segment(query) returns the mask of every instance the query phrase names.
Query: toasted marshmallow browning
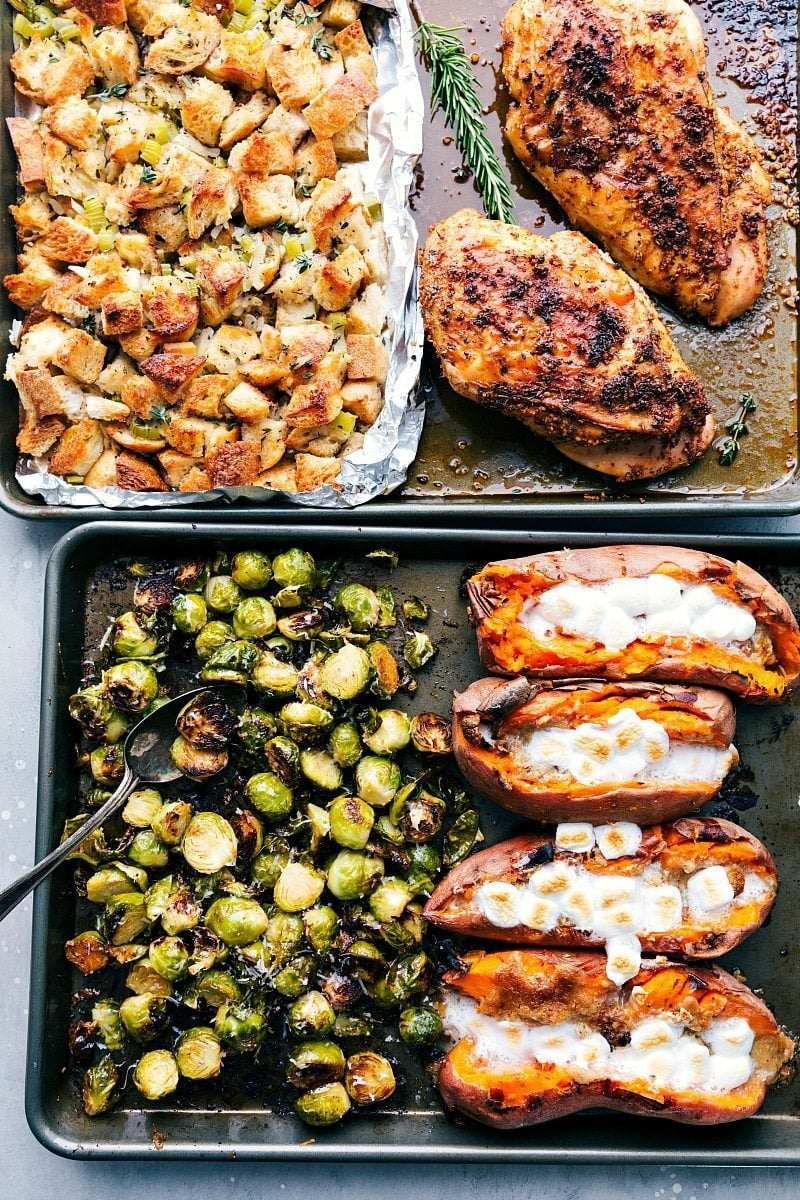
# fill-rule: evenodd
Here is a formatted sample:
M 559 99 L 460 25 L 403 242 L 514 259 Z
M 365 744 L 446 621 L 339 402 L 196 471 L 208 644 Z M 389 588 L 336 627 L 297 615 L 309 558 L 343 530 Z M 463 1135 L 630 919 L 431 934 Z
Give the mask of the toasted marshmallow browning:
M 729 647 L 740 647 L 756 633 L 757 623 L 747 608 L 719 596 L 707 585 L 683 584 L 670 576 L 657 573 L 639 578 L 625 577 L 602 583 L 587 583 L 571 580 L 557 584 L 526 604 L 522 614 L 522 622 L 536 638 L 546 640 L 558 633 L 570 634 L 598 642 L 609 651 L 620 651 L 635 642 L 679 638 L 708 641 Z
M 494 1066 L 498 1064 L 524 1065 L 535 1063 L 566 1068 L 578 1082 L 606 1079 L 623 1083 L 643 1082 L 659 1089 L 680 1091 L 688 1089 L 724 1093 L 744 1084 L 754 1072 L 754 1063 L 750 1053 L 755 1033 L 743 1018 L 716 1019 L 701 1034 L 690 1032 L 678 1017 L 658 1016 L 645 1019 L 632 1028 L 628 1045 L 613 1046 L 600 1032 L 584 1022 L 567 1021 L 552 1025 L 536 1025 L 519 1020 L 502 1020 L 480 1012 L 474 999 L 448 990 L 442 1004 L 442 1018 L 446 1032 L 454 1041 L 470 1038 L 477 1058 Z

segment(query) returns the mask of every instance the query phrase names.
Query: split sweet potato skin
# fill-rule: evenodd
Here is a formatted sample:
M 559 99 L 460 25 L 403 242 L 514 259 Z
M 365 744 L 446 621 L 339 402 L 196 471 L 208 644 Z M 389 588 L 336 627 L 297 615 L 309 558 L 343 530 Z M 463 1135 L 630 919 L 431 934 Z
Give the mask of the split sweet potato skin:
M 557 714 L 567 696 L 578 709 L 610 702 L 639 702 L 663 711 L 664 715 L 679 714 L 687 728 L 682 739 L 727 748 L 735 736 L 735 711 L 727 695 L 711 688 L 652 683 L 588 680 L 534 681 L 519 677 L 510 680 L 490 677 L 476 681 L 453 700 L 453 752 L 461 772 L 476 789 L 503 807 L 539 822 L 630 820 L 643 825 L 671 819 L 697 809 L 715 795 L 721 785 L 714 781 L 649 781 L 587 785 L 573 783 L 559 787 L 544 787 L 484 736 L 482 725 L 500 734 L 512 725 L 541 727 L 559 719 Z
M 752 568 L 705 552 L 679 547 L 634 544 L 559 551 L 490 563 L 467 583 L 470 620 L 477 630 L 480 659 L 491 673 L 546 678 L 570 676 L 601 676 L 608 679 L 647 679 L 719 686 L 756 703 L 779 700 L 795 688 L 800 678 L 800 630 L 790 607 L 780 593 Z M 555 637 L 547 647 L 540 645 L 518 620 L 524 600 L 569 578 L 590 584 L 607 582 L 624 576 L 643 577 L 660 571 L 690 584 L 711 584 L 722 596 L 747 606 L 772 639 L 775 662 L 766 666 L 722 646 L 700 643 L 695 651 L 670 644 L 635 642 L 620 651 L 612 651 L 579 637 Z
M 778 872 L 771 855 L 762 843 L 738 825 L 720 818 L 688 818 L 644 829 L 642 843 L 636 855 L 608 862 L 607 873 L 636 875 L 653 863 L 661 863 L 667 871 L 691 866 L 727 865 L 758 873 L 770 887 L 769 895 L 742 905 L 736 917 L 723 931 L 697 923 L 685 924 L 677 930 L 637 935 L 645 953 L 668 954 L 684 959 L 712 959 L 730 951 L 762 925 L 772 907 L 778 887 Z M 452 933 L 522 946 L 544 946 L 564 949 L 602 947 L 604 939 L 570 926 L 545 932 L 522 925 L 506 928 L 495 926 L 469 902 L 474 888 L 489 879 L 523 885 L 536 865 L 553 858 L 557 861 L 591 861 L 554 848 L 554 830 L 527 833 L 475 853 L 454 867 L 435 889 L 422 912 L 429 922 Z M 590 864 L 602 874 L 602 857 L 595 851 Z
M 718 967 L 690 967 L 659 958 L 643 962 L 640 972 L 624 986 L 615 985 L 605 976 L 603 955 L 588 951 L 581 953 L 546 950 L 514 950 L 471 956 L 466 974 L 449 973 L 445 984 L 477 1000 L 487 1015 L 551 1024 L 566 1020 L 583 1020 L 613 1036 L 644 1017 L 678 1013 L 699 1029 L 716 1017 L 745 1017 L 757 1035 L 751 1052 L 757 1066 L 748 1082 L 726 1093 L 663 1090 L 643 1081 L 614 1082 L 605 1078 L 579 1084 L 565 1068 L 534 1064 L 523 1070 L 517 1064 L 493 1067 L 482 1061 L 470 1039 L 461 1039 L 441 1061 L 437 1082 L 445 1104 L 492 1128 L 508 1130 L 531 1126 L 589 1108 L 600 1107 L 627 1113 L 660 1117 L 687 1124 L 722 1124 L 752 1116 L 762 1105 L 768 1084 L 788 1071 L 795 1044 L 779 1027 L 770 1010 L 741 982 Z

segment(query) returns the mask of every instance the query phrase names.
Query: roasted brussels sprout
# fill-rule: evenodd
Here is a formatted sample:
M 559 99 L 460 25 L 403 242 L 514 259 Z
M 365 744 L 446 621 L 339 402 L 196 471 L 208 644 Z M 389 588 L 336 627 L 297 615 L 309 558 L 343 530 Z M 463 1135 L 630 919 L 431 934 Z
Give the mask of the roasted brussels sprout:
M 294 802 L 292 790 L 273 772 L 260 772 L 250 777 L 245 787 L 245 792 L 249 803 L 269 820 L 280 821 L 292 812 Z
M 483 837 L 480 833 L 479 815 L 476 809 L 467 809 L 459 814 L 445 832 L 443 861 L 446 867 L 451 867 L 468 855 L 474 846 Z
M 235 636 L 232 626 L 222 620 L 213 620 L 205 624 L 198 633 L 195 642 L 195 650 L 201 661 L 206 662 L 216 650 L 235 640 Z
M 338 899 L 344 901 L 353 901 L 369 894 L 382 878 L 384 871 L 383 859 L 354 850 L 347 849 L 339 852 L 327 866 L 327 885 L 332 894 Z
M 389 698 L 395 694 L 401 685 L 401 676 L 397 661 L 388 647 L 383 642 L 375 641 L 368 645 L 367 650 L 374 674 L 371 689 L 375 694 L 383 698 Z
M 298 782 L 300 775 L 300 750 L 296 743 L 286 736 L 280 735 L 269 740 L 265 747 L 265 756 L 270 770 L 289 787 Z
M 194 1027 L 182 1034 L 177 1043 L 175 1050 L 175 1058 L 180 1075 L 193 1080 L 206 1079 L 216 1077 L 220 1073 L 222 1062 L 220 1039 L 216 1032 L 208 1027 Z
M 158 837 L 152 829 L 148 830 L 143 829 L 137 832 L 128 848 L 127 853 L 131 861 L 145 868 L 158 868 L 167 866 L 169 862 L 169 849 Z
M 136 1065 L 133 1074 L 133 1082 L 138 1091 L 147 1099 L 158 1100 L 170 1094 L 176 1090 L 179 1080 L 178 1066 L 174 1054 L 161 1048 L 144 1053 Z
M 360 1106 L 377 1103 L 388 1099 L 396 1089 L 396 1082 L 392 1066 L 386 1058 L 373 1051 L 362 1051 L 352 1055 L 347 1059 L 344 1079 L 347 1092 L 351 1099 Z
M 275 837 L 267 837 L 262 851 L 253 861 L 251 865 L 251 876 L 255 882 L 269 888 L 273 888 L 282 871 L 290 860 L 290 849 L 288 844 L 285 840 Z
M 161 926 L 166 934 L 173 935 L 195 928 L 202 918 L 202 909 L 196 899 L 185 889 L 180 889 L 169 896 L 160 915 Z
M 398 752 L 408 745 L 411 737 L 410 726 L 410 721 L 407 715 L 398 709 L 384 709 L 377 714 L 378 720 L 376 727 L 364 735 L 363 739 L 368 748 L 376 755 L 390 755 Z
M 181 843 L 181 851 L 187 863 L 201 874 L 210 875 L 225 867 L 234 865 L 238 854 L 238 846 L 235 834 L 229 822 L 216 812 L 207 811 L 194 814 L 188 824 Z
M 274 717 L 263 708 L 255 707 L 249 707 L 243 711 L 239 719 L 238 730 L 238 741 L 245 753 L 254 756 L 262 754 L 268 740 L 276 734 L 277 724 Z
M 125 1031 L 119 1015 L 119 1003 L 108 997 L 99 997 L 93 1006 L 91 1012 L 91 1018 L 97 1029 L 97 1036 L 106 1049 L 113 1051 L 121 1050 L 125 1042 Z
M 370 805 L 358 796 L 341 795 L 334 800 L 328 809 L 330 826 L 330 835 L 340 845 L 349 849 L 360 850 L 364 848 L 369 840 L 375 818 L 374 811 Z
M 149 706 L 156 697 L 159 689 L 158 678 L 153 668 L 141 661 L 131 660 L 116 663 L 104 672 L 102 685 L 109 699 L 114 706 L 127 712 L 139 713 Z
M 325 1126 L 333 1124 L 342 1119 L 351 1107 L 350 1100 L 342 1083 L 334 1082 L 312 1090 L 301 1095 L 295 1103 L 295 1111 L 300 1118 L 311 1126 Z
M 232 622 L 234 631 L 239 638 L 246 639 L 258 639 L 267 637 L 275 630 L 277 622 L 275 612 L 272 605 L 266 598 L 259 596 L 251 596 L 244 599 L 239 603 L 233 614 Z
M 323 791 L 335 791 L 341 786 L 343 778 L 341 769 L 331 754 L 322 748 L 304 748 L 300 754 L 300 764 L 301 772 L 311 784 Z
M 98 932 L 89 930 L 66 942 L 65 947 L 65 955 L 68 961 L 84 975 L 92 974 L 102 969 L 108 964 L 109 956 L 105 942 Z
M 269 919 L 265 939 L 270 948 L 275 961 L 279 965 L 283 964 L 289 960 L 294 953 L 302 945 L 304 934 L 304 923 L 300 916 L 294 914 L 277 911 Z
M 289 961 L 275 976 L 273 980 L 273 986 L 281 995 L 291 998 L 298 997 L 309 988 L 313 978 L 315 969 L 315 961 L 312 955 L 306 954 L 297 956 Z
M 347 642 L 323 663 L 320 672 L 320 685 L 327 694 L 339 700 L 352 700 L 368 685 L 371 669 L 371 660 L 366 651 L 357 645 Z
M 174 598 L 171 608 L 172 619 L 176 629 L 183 634 L 198 634 L 208 622 L 208 611 L 206 602 L 202 595 L 187 593 L 179 593 Z
M 272 568 L 269 558 L 260 551 L 252 550 L 247 550 L 236 553 L 231 564 L 231 573 L 232 577 L 239 587 L 246 591 L 258 591 L 266 587 L 272 578 Z
M 383 807 L 393 800 L 402 783 L 402 776 L 399 766 L 390 759 L 373 756 L 366 756 L 356 765 L 355 776 L 356 788 L 359 796 L 373 807 Z
M 125 997 L 120 1005 L 120 1018 L 127 1033 L 138 1042 L 148 1042 L 157 1037 L 166 1024 L 166 997 L 149 993 L 142 993 Z
M 439 650 L 433 643 L 427 633 L 418 630 L 412 633 L 405 642 L 403 652 L 405 660 L 413 670 L 418 670 L 431 660 Z
M 108 784 L 116 782 L 121 778 L 124 771 L 124 755 L 122 745 L 118 743 L 111 745 L 102 745 L 97 747 L 91 752 L 89 760 L 92 777 L 97 783 Z
M 264 829 L 263 822 L 253 813 L 248 809 L 240 809 L 230 815 L 230 822 L 236 837 L 238 849 L 238 857 L 240 861 L 248 862 L 255 858 L 261 851 L 264 841 Z
M 379 598 L 372 589 L 356 582 L 341 586 L 334 597 L 334 605 L 355 632 L 367 632 L 377 625 L 380 617 L 381 609 Z
M 225 1002 L 218 1008 L 214 1022 L 214 1030 L 222 1041 L 236 1051 L 247 1051 L 256 1049 L 267 1033 L 266 1021 L 262 1011 L 238 1002 Z
M 146 908 L 144 895 L 138 891 L 115 895 L 106 905 L 103 924 L 106 937 L 111 944 L 117 946 L 132 942 L 149 927 L 150 921 Z
M 184 736 L 180 735 L 173 741 L 171 748 L 171 759 L 181 773 L 192 779 L 199 780 L 210 778 L 224 769 L 228 762 L 228 753 L 227 749 L 219 750 L 205 750 L 188 741 Z
M 148 994 L 161 997 L 169 997 L 172 992 L 171 982 L 158 972 L 152 964 L 149 957 L 144 957 L 133 963 L 125 979 L 125 985 L 128 990 L 136 994 Z
M 259 651 L 253 643 L 241 639 L 226 643 L 213 651 L 206 660 L 200 675 L 201 680 L 206 682 L 246 684 L 259 657 Z
M 275 583 L 281 588 L 293 588 L 301 590 L 308 590 L 314 587 L 317 575 L 315 561 L 309 553 L 297 548 L 292 548 L 278 554 L 273 560 L 272 566 Z
M 412 842 L 427 842 L 439 832 L 446 813 L 446 805 L 442 799 L 423 789 L 415 790 L 409 794 L 397 797 L 391 806 L 389 814 L 390 818 L 401 830 L 407 839 Z
M 433 976 L 433 965 L 427 955 L 422 951 L 397 959 L 392 965 L 385 981 L 389 991 L 397 1003 L 402 1004 L 413 995 L 426 992 Z
M 231 896 L 218 898 L 210 907 L 206 916 L 206 925 L 228 946 L 242 946 L 254 941 L 265 933 L 269 923 L 268 918 L 262 907 L 256 901 L 240 897 Z
M 225 749 L 239 725 L 238 717 L 219 694 L 210 689 L 191 698 L 181 710 L 175 722 L 176 728 L 185 739 L 201 749 L 210 750 Z
M 256 689 L 274 699 L 283 699 L 292 695 L 297 685 L 299 672 L 292 664 L 279 658 L 269 649 L 264 649 L 258 656 L 252 668 L 251 675 L 252 683 Z
M 218 612 L 229 614 L 234 612 L 241 600 L 241 591 L 239 586 L 230 575 L 216 575 L 210 577 L 205 587 L 204 596 L 208 606 Z
M 325 886 L 325 875 L 300 862 L 289 862 L 283 869 L 274 886 L 273 900 L 276 905 L 285 912 L 298 912 L 313 906 L 319 898 Z
M 304 609 L 290 614 L 279 619 L 277 625 L 280 634 L 291 642 L 299 642 L 310 641 L 323 629 L 324 621 L 323 613 L 316 609 Z
M 131 793 L 122 812 L 123 821 L 136 828 L 146 828 L 150 826 L 152 821 L 162 806 L 162 796 L 155 788 L 141 788 Z
M 84 1109 L 87 1115 L 91 1117 L 100 1115 L 109 1111 L 118 1100 L 119 1072 L 114 1060 L 110 1054 L 105 1054 L 84 1073 L 82 1084 L 82 1096 Z
M 441 755 L 449 754 L 452 750 L 452 735 L 450 722 L 434 713 L 421 713 L 412 718 L 410 727 L 411 739 L 415 748 L 422 753 Z
M 242 993 L 240 986 L 229 972 L 222 969 L 212 968 L 202 974 L 198 982 L 198 994 L 209 1006 L 217 1008 L 226 1003 L 241 1001 Z
M 329 950 L 338 929 L 339 919 L 335 910 L 328 905 L 318 905 L 303 912 L 303 924 L 305 935 L 312 948 L 319 953 L 323 953 Z
M 378 623 L 378 628 L 385 629 L 390 629 L 395 627 L 397 622 L 396 609 L 396 602 L 394 594 L 390 587 L 380 587 L 377 593 L 380 607 Z
M 342 1078 L 345 1070 L 345 1057 L 341 1049 L 336 1043 L 325 1040 L 303 1042 L 292 1050 L 289 1057 L 286 1073 L 288 1082 L 296 1087 L 304 1089 L 313 1088 Z
M 336 725 L 332 731 L 328 743 L 329 749 L 335 761 L 342 767 L 352 767 L 358 762 L 363 752 L 363 749 L 359 732 L 355 724 L 348 721 Z
M 430 615 L 430 606 L 420 598 L 415 596 L 411 596 L 403 602 L 402 608 L 404 617 L 408 620 L 427 621 Z
M 298 998 L 289 1008 L 287 1018 L 290 1030 L 295 1036 L 307 1038 L 312 1035 L 323 1036 L 331 1031 L 335 1022 L 335 1013 L 330 1003 L 323 993 L 316 991 L 309 991 Z
M 86 897 L 92 903 L 105 904 L 114 897 L 125 893 L 129 893 L 134 889 L 145 890 L 148 882 L 146 871 L 137 866 L 121 862 L 116 862 L 93 873 L 86 881 Z
M 201 592 L 204 588 L 210 573 L 208 562 L 203 559 L 193 559 L 180 563 L 176 568 L 173 579 L 175 588 L 187 592 L 194 593 Z
M 183 978 L 189 972 L 189 952 L 183 941 L 178 936 L 166 936 L 151 943 L 149 951 L 149 960 L 155 971 L 165 979 L 171 982 L 175 982 Z
M 159 640 L 157 634 L 152 627 L 152 621 L 132 611 L 120 615 L 112 625 L 111 644 L 115 657 L 120 660 L 136 659 L 134 660 L 151 659 L 159 652 Z
M 426 1006 L 415 1006 L 404 1009 L 400 1014 L 399 1021 L 399 1033 L 405 1043 L 415 1049 L 431 1045 L 442 1036 L 443 1028 L 441 1019 L 436 1011 Z
M 334 723 L 334 719 L 332 713 L 316 704 L 304 701 L 295 701 L 285 704 L 281 709 L 279 715 L 287 734 L 300 745 L 314 743 L 324 739 Z
M 308 820 L 310 832 L 309 843 L 309 850 L 312 855 L 316 853 L 320 844 L 330 833 L 330 824 L 328 814 L 326 810 L 310 802 L 306 807 L 306 815 Z
M 369 903 L 370 910 L 376 919 L 383 922 L 398 918 L 402 915 L 404 910 L 413 897 L 413 893 L 406 882 L 398 878 L 392 877 L 385 877 L 370 896 Z
M 161 842 L 168 846 L 174 846 L 179 844 L 185 833 L 192 815 L 192 807 L 187 801 L 176 801 L 162 806 L 152 819 L 152 830 Z

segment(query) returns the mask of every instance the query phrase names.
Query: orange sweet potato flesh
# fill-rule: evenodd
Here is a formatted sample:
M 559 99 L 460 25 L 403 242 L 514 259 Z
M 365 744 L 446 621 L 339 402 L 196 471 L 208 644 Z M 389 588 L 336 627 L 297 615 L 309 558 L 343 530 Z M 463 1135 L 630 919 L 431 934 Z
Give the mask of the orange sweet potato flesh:
M 768 1008 L 737 979 L 717 967 L 691 967 L 662 960 L 644 961 L 638 974 L 625 985 L 618 986 L 606 978 L 603 955 L 590 952 L 577 953 L 548 950 L 511 950 L 472 956 L 467 974 L 445 976 L 446 985 L 478 1001 L 480 1009 L 490 1016 L 549 1024 L 576 1019 L 599 1029 L 613 1042 L 645 1017 L 678 1015 L 688 1028 L 698 1033 L 716 1018 L 744 1017 L 757 1035 L 751 1052 L 756 1066 L 750 1080 L 727 1093 L 659 1089 L 647 1080 L 616 1082 L 604 1078 L 580 1083 L 566 1069 L 538 1063 L 508 1065 L 485 1062 L 471 1039 L 461 1039 L 441 1062 L 437 1081 L 445 1104 L 490 1127 L 515 1130 L 589 1108 L 602 1108 L 696 1124 L 717 1124 L 739 1120 L 755 1113 L 762 1104 L 768 1084 L 786 1071 L 795 1045 L 780 1029 Z
M 545 932 L 521 925 L 503 929 L 491 924 L 473 901 L 475 889 L 484 882 L 499 880 L 517 885 L 525 884 L 532 871 L 552 853 L 554 861 L 579 863 L 588 871 L 603 874 L 639 876 L 646 868 L 661 867 L 666 884 L 703 867 L 722 865 L 734 879 L 746 872 L 756 873 L 768 887 L 767 895 L 743 902 L 724 917 L 688 920 L 670 930 L 638 935 L 644 952 L 674 955 L 686 959 L 715 958 L 731 950 L 762 925 L 774 902 L 778 884 L 777 868 L 769 852 L 756 838 L 734 823 L 720 819 L 687 817 L 671 823 L 644 828 L 642 842 L 635 855 L 607 861 L 596 847 L 590 855 L 577 855 L 554 848 L 554 830 L 522 835 L 473 854 L 453 868 L 433 892 L 423 911 L 427 921 L 450 932 L 522 946 L 534 945 L 567 948 L 589 948 L 603 945 L 604 939 L 568 925 Z
M 535 728 L 573 726 L 587 722 L 603 722 L 623 706 L 633 708 L 642 719 L 655 719 L 666 728 L 672 740 L 728 748 L 735 734 L 735 713 L 730 700 L 723 692 L 696 686 L 595 680 L 529 681 L 522 677 L 507 680 L 490 677 L 476 682 L 455 698 L 453 709 L 453 750 L 460 770 L 474 787 L 500 805 L 535 820 L 552 822 L 630 820 L 643 825 L 665 820 L 696 810 L 717 792 L 720 785 L 716 780 L 634 781 L 591 785 L 553 778 L 545 782 L 514 753 L 513 736 Z
M 548 553 L 489 564 L 467 583 L 470 618 L 476 628 L 482 663 L 494 674 L 537 677 L 600 676 L 610 679 L 639 678 L 720 686 L 752 701 L 776 701 L 796 686 L 800 675 L 800 629 L 786 601 L 762 576 L 744 564 L 699 551 L 670 546 L 624 545 Z M 707 584 L 722 598 L 746 606 L 767 633 L 769 642 L 764 654 L 746 654 L 702 640 L 666 639 L 634 642 L 617 652 L 582 636 L 556 635 L 542 643 L 519 620 L 525 601 L 568 578 L 588 583 L 602 583 L 625 576 L 640 577 L 663 572 L 686 584 Z

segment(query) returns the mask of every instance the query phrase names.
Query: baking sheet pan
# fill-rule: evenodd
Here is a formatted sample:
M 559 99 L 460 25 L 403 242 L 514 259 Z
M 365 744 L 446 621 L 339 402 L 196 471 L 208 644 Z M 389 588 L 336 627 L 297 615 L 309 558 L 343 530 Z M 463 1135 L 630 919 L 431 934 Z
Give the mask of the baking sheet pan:
M 71 992 L 80 984 L 63 958 L 63 943 L 76 929 L 70 865 L 41 886 L 35 895 L 26 1108 L 32 1131 L 52 1151 L 71 1157 L 204 1157 L 250 1159 L 400 1160 L 544 1162 L 638 1161 L 800 1165 L 800 1082 L 770 1094 L 760 1115 L 735 1125 L 696 1128 L 605 1114 L 585 1114 L 513 1134 L 494 1133 L 445 1115 L 431 1081 L 409 1060 L 398 1091 L 381 1115 L 349 1120 L 331 1130 L 313 1131 L 292 1117 L 273 1112 L 259 1095 L 226 1100 L 220 1108 L 177 1108 L 171 1100 L 141 1108 L 123 1106 L 100 1120 L 86 1118 L 68 1077 L 66 1035 Z M 94 523 L 69 532 L 57 545 L 47 566 L 36 852 L 39 858 L 51 848 L 74 805 L 75 787 L 67 699 L 79 679 L 84 647 L 96 648 L 100 622 L 110 607 L 126 608 L 126 593 L 110 565 L 121 558 L 140 555 L 170 556 L 213 543 L 236 547 L 255 544 L 271 552 L 298 541 L 323 557 L 339 556 L 367 581 L 376 568 L 360 556 L 376 546 L 397 548 L 401 559 L 392 583 L 400 592 L 421 594 L 434 605 L 429 629 L 441 650 L 408 708 L 448 710 L 451 693 L 482 673 L 459 588 L 463 571 L 495 557 L 557 547 L 666 540 L 655 536 L 519 533 L 453 530 L 349 529 L 338 523 L 300 532 L 297 527 L 210 525 L 200 527 Z M 781 873 L 781 888 L 770 923 L 724 960 L 725 967 L 743 969 L 751 986 L 762 989 L 780 1021 L 800 1033 L 799 946 L 795 933 L 800 897 L 800 839 L 797 835 L 800 773 L 800 695 L 786 706 L 740 707 L 737 742 L 754 778 L 738 801 L 755 802 L 737 818 L 771 848 Z M 743 558 L 768 576 L 800 611 L 800 537 L 674 536 L 671 541 Z M 488 843 L 498 841 L 525 824 L 485 800 L 481 819 Z
M 713 450 L 691 469 L 638 488 L 607 486 L 601 477 L 581 470 L 515 422 L 484 411 L 454 393 L 440 379 L 429 351 L 423 371 L 428 416 L 419 453 L 403 489 L 357 510 L 359 520 L 450 519 L 454 513 L 492 521 L 520 517 L 587 518 L 600 509 L 606 519 L 625 515 L 671 517 L 688 511 L 697 516 L 779 516 L 800 512 L 796 391 L 797 331 L 796 300 L 797 229 L 787 218 L 787 199 L 795 171 L 797 0 L 764 0 L 744 6 L 734 0 L 698 0 L 692 5 L 705 30 L 716 97 L 754 132 L 771 160 L 778 202 L 771 207 L 771 270 L 766 290 L 752 311 L 723 331 L 712 331 L 683 321 L 662 306 L 661 310 L 684 356 L 705 384 L 722 424 L 735 414 L 743 391 L 754 393 L 759 403 L 737 462 L 722 469 Z M 499 67 L 499 24 L 509 0 L 493 0 L 467 21 L 464 35 L 482 85 L 492 139 L 500 149 L 513 180 L 517 221 L 543 233 L 563 227 L 558 207 L 515 161 L 499 133 L 506 104 Z M 424 152 L 413 202 L 421 236 L 430 224 L 462 206 L 481 204 L 440 115 L 426 124 Z M 136 520 L 138 514 L 92 507 L 79 512 L 23 494 L 14 477 L 17 396 L 9 383 L 0 384 L 0 505 L 23 517 Z M 205 522 L 229 515 L 236 519 L 293 519 L 297 511 L 283 501 L 208 505 L 147 512 L 150 520 L 173 521 L 187 515 Z M 4 274 L 14 266 L 14 230 L 6 208 L 16 198 L 15 159 L 6 135 L 0 151 L 0 195 L 3 220 L 0 265 Z M 5 114 L 13 111 L 13 89 L 7 64 L 11 49 L 11 8 L 4 5 L 0 20 L 3 66 L 0 96 Z M 466 20 L 459 0 L 422 0 L 421 13 L 432 22 L 461 26 Z M 4 295 L 0 301 L 3 359 L 12 312 Z M 306 509 L 301 521 L 328 520 L 327 512 Z M 423 91 L 429 90 L 426 72 L 422 69 Z

